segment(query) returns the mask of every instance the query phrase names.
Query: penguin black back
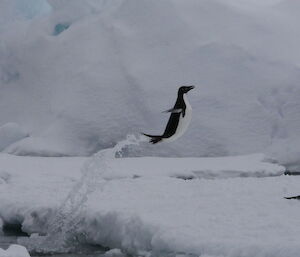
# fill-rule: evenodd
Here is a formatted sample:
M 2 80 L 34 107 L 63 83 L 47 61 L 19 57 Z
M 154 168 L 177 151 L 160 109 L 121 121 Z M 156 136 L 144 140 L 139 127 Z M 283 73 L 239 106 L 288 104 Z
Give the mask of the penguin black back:
M 182 114 L 181 112 L 175 113 L 177 112 L 172 112 L 171 114 L 168 122 L 163 135 L 164 138 L 168 138 L 175 134 L 177 128 L 179 123 L 180 115 L 182 115 L 185 113 L 186 105 L 183 98 L 183 91 L 181 86 L 178 91 L 178 94 L 177 99 L 173 108 L 173 110 L 182 110 Z
M 160 142 L 164 139 L 170 139 L 174 137 L 174 140 L 182 135 L 186 129 L 190 121 L 190 117 L 186 117 L 186 119 L 185 119 L 187 108 L 187 100 L 185 96 L 185 94 L 189 91 L 195 87 L 193 86 L 183 86 L 178 89 L 178 94 L 177 99 L 173 108 L 169 110 L 165 111 L 167 112 L 171 112 L 171 114 L 167 124 L 164 132 L 162 136 L 156 135 L 150 135 L 142 133 L 146 136 L 150 138 L 150 142 L 154 144 Z M 189 103 L 188 105 L 189 109 L 188 107 L 189 114 L 191 113 L 191 109 Z M 177 134 L 177 135 L 178 136 L 173 136 Z

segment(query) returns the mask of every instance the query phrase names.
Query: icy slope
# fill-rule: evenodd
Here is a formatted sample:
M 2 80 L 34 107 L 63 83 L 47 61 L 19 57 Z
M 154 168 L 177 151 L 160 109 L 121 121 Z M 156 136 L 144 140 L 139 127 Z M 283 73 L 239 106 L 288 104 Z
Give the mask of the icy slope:
M 16 122 L 29 131 L 31 136 L 9 147 L 6 151 L 14 154 L 54 156 L 69 155 L 87 155 L 114 144 L 129 132 L 138 132 L 158 133 L 162 132 L 168 117 L 159 112 L 171 107 L 176 97 L 177 86 L 184 84 L 196 84 L 196 89 L 188 95 L 194 110 L 193 122 L 185 136 L 172 144 L 153 147 L 146 145 L 131 154 L 144 155 L 183 156 L 214 156 L 251 153 L 276 150 L 276 157 L 284 164 L 299 163 L 299 159 L 286 160 L 284 151 L 278 151 L 277 142 L 283 142 L 285 148 L 300 133 L 299 106 L 299 88 L 300 72 L 298 66 L 299 31 L 293 27 L 299 20 L 299 16 L 290 11 L 291 0 L 280 4 L 270 1 L 260 5 L 224 0 L 192 0 L 182 1 L 174 0 L 156 1 L 152 0 L 78 1 L 49 0 L 50 7 L 47 15 L 16 23 L 8 22 L 1 33 L 0 57 L 0 125 L 10 122 Z M 29 12 L 24 9 L 19 8 L 24 13 Z
M 278 165 L 264 162 L 262 155 L 256 155 L 222 158 L 145 158 L 101 159 L 100 154 L 91 159 L 70 157 L 62 158 L 19 157 L 2 154 L 0 158 L 2 182 L 0 186 L 0 214 L 4 222 L 13 223 L 21 223 L 24 230 L 30 233 L 48 233 L 47 223 L 56 215 L 55 211 L 60 212 L 61 204 L 73 186 L 80 191 L 77 180 L 84 179 L 92 182 L 94 187 L 86 197 L 85 209 L 70 218 L 79 219 L 75 229 L 71 228 L 69 237 L 75 237 L 81 242 L 104 245 L 113 248 L 118 248 L 125 252 L 145 256 L 174 256 L 176 252 L 189 256 L 214 256 L 237 257 L 242 255 L 246 257 L 267 256 L 280 257 L 284 256 L 297 257 L 300 249 L 297 238 L 300 233 L 298 214 L 300 206 L 297 201 L 287 201 L 283 197 L 299 193 L 299 178 L 287 176 L 275 176 L 282 174 L 284 168 Z M 66 220 L 58 220 L 63 224 L 72 224 L 73 220 L 66 216 Z M 85 160 L 86 163 L 81 177 L 80 169 Z M 189 180 L 180 179 L 194 176 L 199 178 Z M 33 242 L 38 242 L 39 237 L 33 235 Z M 104 160 L 107 166 L 102 166 Z M 72 242 L 78 246 L 78 241 Z M 261 178 L 261 176 L 274 176 Z

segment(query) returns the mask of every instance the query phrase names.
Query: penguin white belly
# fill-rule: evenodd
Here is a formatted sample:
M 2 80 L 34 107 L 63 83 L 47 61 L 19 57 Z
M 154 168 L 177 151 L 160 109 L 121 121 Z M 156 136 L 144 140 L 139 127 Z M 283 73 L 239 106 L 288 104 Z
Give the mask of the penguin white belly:
M 167 142 L 171 142 L 174 141 L 183 135 L 187 129 L 191 121 L 192 115 L 192 110 L 191 106 L 188 101 L 186 95 L 183 96 L 186 105 L 185 116 L 183 117 L 181 112 L 179 121 L 178 126 L 174 135 L 169 138 L 164 139 L 163 141 Z

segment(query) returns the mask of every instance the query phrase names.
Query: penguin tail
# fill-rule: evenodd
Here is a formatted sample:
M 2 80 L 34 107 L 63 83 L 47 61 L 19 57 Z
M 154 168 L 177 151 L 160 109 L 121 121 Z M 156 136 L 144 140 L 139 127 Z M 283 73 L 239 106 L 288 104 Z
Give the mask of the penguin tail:
M 150 135 L 143 133 L 142 134 L 150 138 L 149 142 L 153 144 L 155 144 L 161 141 L 162 141 L 163 137 L 161 136 Z

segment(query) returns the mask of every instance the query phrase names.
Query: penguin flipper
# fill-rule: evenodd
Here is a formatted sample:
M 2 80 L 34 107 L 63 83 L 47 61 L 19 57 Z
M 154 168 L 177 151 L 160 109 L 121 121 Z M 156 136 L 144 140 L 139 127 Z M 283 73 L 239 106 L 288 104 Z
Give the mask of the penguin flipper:
M 171 109 L 161 112 L 164 113 L 169 113 L 167 112 L 176 113 L 180 113 L 184 110 L 180 108 L 179 109 L 177 108 L 171 108 Z
M 290 199 L 288 200 L 292 199 L 295 199 L 300 200 L 300 195 L 296 196 L 288 197 L 283 197 L 286 199 Z
M 142 134 L 150 138 L 149 143 L 155 144 L 161 141 L 163 138 L 162 136 L 150 135 L 143 133 Z

